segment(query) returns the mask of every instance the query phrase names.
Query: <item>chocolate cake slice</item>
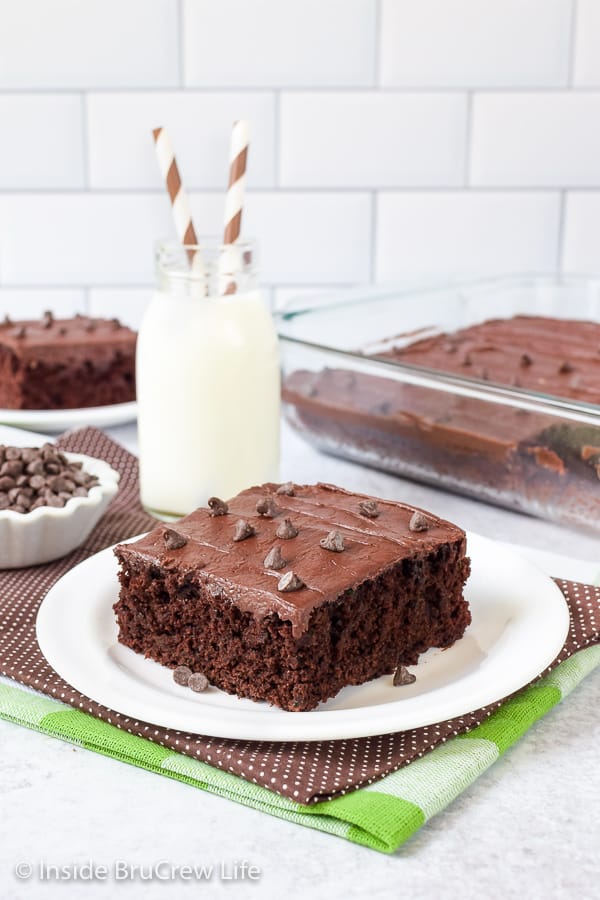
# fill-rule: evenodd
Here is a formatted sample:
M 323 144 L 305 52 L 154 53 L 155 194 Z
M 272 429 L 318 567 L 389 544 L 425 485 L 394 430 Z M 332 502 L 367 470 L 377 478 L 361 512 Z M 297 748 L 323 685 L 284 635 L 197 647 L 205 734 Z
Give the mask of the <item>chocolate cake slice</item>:
M 56 319 L 48 312 L 39 320 L 12 321 L 7 318 L 0 325 L 0 409 L 67 409 L 109 405 L 135 400 L 135 361 L 136 333 L 114 319 L 110 320 L 78 316 L 68 319 Z
M 120 545 L 114 550 L 120 564 L 120 596 L 114 608 L 119 627 L 119 642 L 171 668 L 183 665 L 205 674 L 213 685 L 237 696 L 266 701 L 289 711 L 309 710 L 338 693 L 345 685 L 357 685 L 415 662 L 428 648 L 449 646 L 462 636 L 471 618 L 462 590 L 469 571 L 465 533 L 457 526 L 397 501 L 377 500 L 327 484 L 303 485 L 266 484 L 246 490 L 227 503 L 213 502 L 210 509 L 199 509 L 170 527 L 161 524 L 138 542 Z

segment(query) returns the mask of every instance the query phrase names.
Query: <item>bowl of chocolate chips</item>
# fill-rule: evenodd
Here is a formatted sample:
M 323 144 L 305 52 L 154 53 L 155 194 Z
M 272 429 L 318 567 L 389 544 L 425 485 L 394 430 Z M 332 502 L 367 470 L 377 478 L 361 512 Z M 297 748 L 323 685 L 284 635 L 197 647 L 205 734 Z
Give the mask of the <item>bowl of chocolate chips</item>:
M 66 555 L 85 541 L 118 490 L 119 474 L 104 461 L 80 454 L 63 452 L 51 444 L 46 444 L 41 447 L 16 447 L 0 445 L 0 568 L 4 569 L 30 566 L 48 562 Z

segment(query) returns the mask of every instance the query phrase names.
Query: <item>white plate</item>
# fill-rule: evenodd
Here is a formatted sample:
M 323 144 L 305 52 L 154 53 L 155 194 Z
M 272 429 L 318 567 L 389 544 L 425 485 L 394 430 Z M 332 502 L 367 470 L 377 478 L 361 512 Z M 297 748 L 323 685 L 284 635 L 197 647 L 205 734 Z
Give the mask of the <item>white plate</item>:
M 104 428 L 128 423 L 135 420 L 137 415 L 137 403 L 133 401 L 125 403 L 78 409 L 54 410 L 30 410 L 0 409 L 0 423 L 45 433 L 54 433 L 73 428 L 89 426 Z
M 214 687 L 199 695 L 175 684 L 170 670 L 144 658 L 117 643 L 117 628 L 112 607 L 118 596 L 117 562 L 110 548 L 103 551 L 72 569 L 52 588 L 41 605 L 37 620 L 37 637 L 44 656 L 60 676 L 82 693 L 130 718 L 185 732 L 252 740 L 320 740 L 356 737 L 404 730 L 439 722 L 471 711 L 498 700 L 527 684 L 555 658 L 565 642 L 569 626 L 569 613 L 563 594 L 550 578 L 520 556 L 481 536 L 468 534 L 468 548 L 473 568 L 466 589 L 473 620 L 464 637 L 448 650 L 430 650 L 414 668 L 418 680 L 410 686 L 394 688 L 388 675 L 358 687 L 348 687 L 314 711 L 293 713 L 226 694 Z

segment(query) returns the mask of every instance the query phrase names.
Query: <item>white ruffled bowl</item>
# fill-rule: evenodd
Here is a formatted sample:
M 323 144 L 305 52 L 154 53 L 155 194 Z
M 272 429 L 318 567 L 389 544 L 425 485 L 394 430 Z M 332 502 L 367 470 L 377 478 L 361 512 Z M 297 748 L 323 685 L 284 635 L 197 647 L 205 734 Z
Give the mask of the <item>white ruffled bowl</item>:
M 31 512 L 21 513 L 10 510 L 0 510 L 0 570 L 24 567 L 45 563 L 66 555 L 84 542 L 100 519 L 111 500 L 118 491 L 119 474 L 104 461 L 81 454 L 65 452 L 68 461 L 81 461 L 86 472 L 97 477 L 100 483 L 90 488 L 87 496 L 70 498 L 63 507 L 40 506 Z

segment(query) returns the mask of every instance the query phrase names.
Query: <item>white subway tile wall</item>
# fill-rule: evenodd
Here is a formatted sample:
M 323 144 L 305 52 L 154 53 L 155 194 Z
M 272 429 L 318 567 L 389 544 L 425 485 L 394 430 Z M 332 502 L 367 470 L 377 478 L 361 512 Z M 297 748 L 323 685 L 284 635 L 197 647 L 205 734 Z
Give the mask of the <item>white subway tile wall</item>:
M 170 209 L 155 159 L 151 129 L 162 124 L 170 130 L 199 232 L 221 232 L 230 125 L 237 117 L 250 119 L 252 134 L 243 230 L 258 239 L 263 282 L 274 305 L 281 306 L 291 298 L 357 283 L 529 270 L 600 272 L 600 0 L 127 0 L 0 0 L 0 313 L 28 317 L 52 307 L 59 314 L 85 310 L 138 325 L 153 284 L 153 243 L 174 233 Z

